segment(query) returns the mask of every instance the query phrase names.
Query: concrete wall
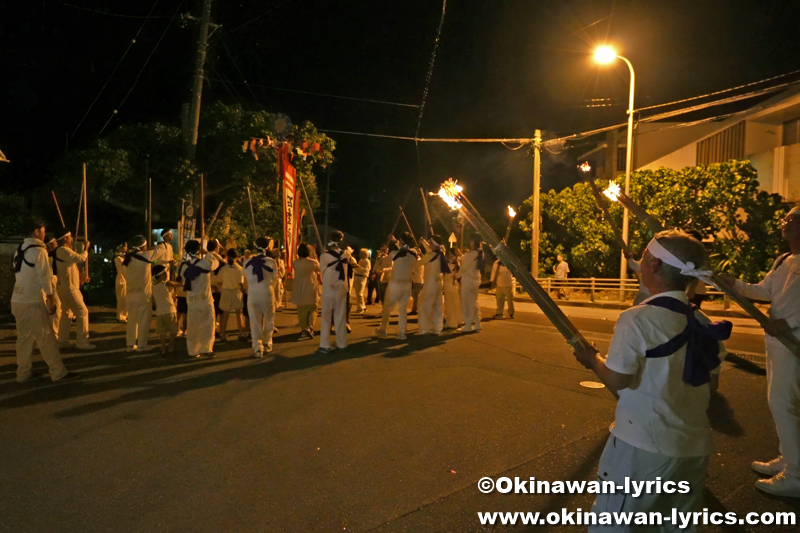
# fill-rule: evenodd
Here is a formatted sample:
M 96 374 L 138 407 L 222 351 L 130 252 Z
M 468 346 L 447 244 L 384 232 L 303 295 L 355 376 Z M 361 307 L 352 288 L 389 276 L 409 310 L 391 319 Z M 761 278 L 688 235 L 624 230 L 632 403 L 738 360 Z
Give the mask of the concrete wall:
M 750 121 L 745 122 L 745 157 L 749 159 L 751 155 L 773 150 L 782 144 L 782 127 L 770 124 Z
M 759 184 L 761 189 L 770 193 L 777 193 L 774 175 L 775 150 L 771 149 L 748 157 L 752 165 L 757 171 Z
M 696 143 L 692 143 L 637 169 L 638 170 L 652 170 L 663 167 L 678 170 L 688 166 L 696 166 Z

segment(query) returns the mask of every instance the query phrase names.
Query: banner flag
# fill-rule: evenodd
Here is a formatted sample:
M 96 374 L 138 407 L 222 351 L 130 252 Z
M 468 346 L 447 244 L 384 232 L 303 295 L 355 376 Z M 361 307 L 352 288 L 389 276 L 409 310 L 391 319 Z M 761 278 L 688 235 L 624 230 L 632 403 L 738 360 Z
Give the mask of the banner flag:
M 299 189 L 296 183 L 296 169 L 290 164 L 288 159 L 289 153 L 289 145 L 285 143 L 280 149 L 279 163 L 281 174 L 283 178 L 283 205 L 284 227 L 284 240 L 286 248 L 286 271 L 290 276 L 293 260 L 296 253 L 299 221 Z

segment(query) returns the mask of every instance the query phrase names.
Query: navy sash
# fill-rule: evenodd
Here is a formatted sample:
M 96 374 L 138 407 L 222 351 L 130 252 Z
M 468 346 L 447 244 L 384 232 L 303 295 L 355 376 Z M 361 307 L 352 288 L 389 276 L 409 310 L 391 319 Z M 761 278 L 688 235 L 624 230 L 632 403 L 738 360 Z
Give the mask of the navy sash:
M 415 259 L 416 258 L 418 257 L 417 253 L 413 250 L 409 249 L 410 248 L 403 246 L 394 257 L 391 261 L 395 261 L 399 259 L 408 255 L 412 255 Z
M 339 280 L 344 281 L 346 277 L 344 266 L 347 262 L 345 259 L 342 259 L 342 251 L 337 252 L 329 248 L 326 252 L 332 256 L 337 259 L 326 266 L 329 268 L 335 265 L 335 269 L 339 272 Z
M 24 257 L 25 252 L 30 249 L 35 247 L 42 248 L 46 248 L 45 246 L 38 244 L 33 244 L 23 249 L 21 243 L 17 250 L 13 260 L 13 264 L 15 272 L 20 272 L 23 263 L 30 267 L 34 267 L 35 263 L 28 262 Z
M 683 375 L 683 381 L 688 384 L 697 387 L 710 382 L 711 371 L 719 366 L 721 362 L 719 358 L 719 341 L 727 340 L 730 336 L 732 328 L 732 323 L 728 321 L 722 321 L 705 324 L 700 323 L 694 314 L 695 306 L 669 297 L 658 297 L 646 302 L 647 305 L 652 305 L 685 315 L 687 319 L 687 325 L 683 332 L 666 343 L 646 351 L 645 358 L 659 358 L 671 355 L 687 344 Z
M 441 273 L 446 274 L 450 274 L 451 272 L 448 262 L 444 254 L 440 251 L 434 253 L 434 257 L 428 262 L 431 263 L 439 259 Z
M 58 247 L 57 248 L 47 254 L 53 259 L 52 267 L 54 275 L 58 276 L 58 270 L 57 263 L 60 262 L 65 262 L 57 257 L 57 253 Z
M 250 258 L 246 264 L 245 268 L 251 267 L 253 273 L 256 277 L 258 282 L 262 282 L 264 278 L 264 271 L 272 273 L 273 269 L 267 266 L 266 265 L 266 256 L 260 254 Z
M 142 256 L 135 252 L 130 252 L 126 254 L 122 264 L 124 266 L 128 266 L 130 262 L 134 258 L 138 260 L 149 264 L 150 260 Z
M 201 260 L 197 259 L 193 262 L 185 261 L 182 265 L 187 266 L 182 276 L 184 280 L 184 291 L 192 291 L 192 282 L 196 279 L 203 273 L 208 273 L 211 271 L 196 265 Z
M 486 262 L 484 252 L 482 249 L 480 249 L 476 258 L 478 269 L 482 272 L 484 272 L 486 267 Z

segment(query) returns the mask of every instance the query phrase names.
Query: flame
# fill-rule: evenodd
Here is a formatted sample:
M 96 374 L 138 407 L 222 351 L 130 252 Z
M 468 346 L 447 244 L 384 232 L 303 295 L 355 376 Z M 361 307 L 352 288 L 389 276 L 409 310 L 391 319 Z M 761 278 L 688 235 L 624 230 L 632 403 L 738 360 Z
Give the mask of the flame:
M 591 166 L 589 165 L 588 161 L 587 161 L 580 165 L 578 165 L 578 167 L 582 172 L 587 173 L 591 170 Z
M 457 180 L 453 180 L 451 177 L 441 185 L 437 195 L 453 210 L 461 209 L 461 204 L 457 199 L 458 195 L 463 191 L 463 187 L 457 184 Z
M 621 193 L 621 190 L 618 184 L 612 182 L 604 192 L 603 190 L 603 194 L 611 200 L 614 201 L 619 201 L 619 197 Z
M 508 211 L 508 215 L 512 218 L 516 217 L 516 213 L 514 209 L 509 205 L 510 206 L 507 206 Z

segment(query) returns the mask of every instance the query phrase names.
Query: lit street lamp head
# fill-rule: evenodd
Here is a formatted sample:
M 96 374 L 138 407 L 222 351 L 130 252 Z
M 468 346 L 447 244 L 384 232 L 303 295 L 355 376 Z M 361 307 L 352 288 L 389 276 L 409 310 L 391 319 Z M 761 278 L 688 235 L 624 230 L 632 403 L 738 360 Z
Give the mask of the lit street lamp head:
M 597 48 L 595 52 L 594 57 L 598 63 L 607 64 L 613 61 L 617 56 L 616 51 L 612 48 L 608 46 L 602 46 Z

